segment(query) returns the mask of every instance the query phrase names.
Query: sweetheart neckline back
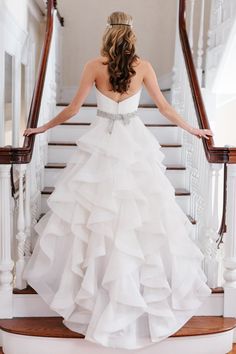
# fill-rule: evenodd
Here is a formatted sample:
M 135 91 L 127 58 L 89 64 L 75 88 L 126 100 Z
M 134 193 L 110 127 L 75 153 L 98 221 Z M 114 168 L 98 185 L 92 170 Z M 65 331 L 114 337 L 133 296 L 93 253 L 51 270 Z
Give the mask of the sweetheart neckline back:
M 98 92 L 99 93 L 106 98 L 117 104 L 124 103 L 122 102 L 126 101 L 131 98 L 137 95 L 142 89 L 142 84 L 139 90 L 137 92 L 121 101 L 118 101 L 118 102 L 109 97 L 101 92 L 96 86 L 95 84 L 95 88 Z

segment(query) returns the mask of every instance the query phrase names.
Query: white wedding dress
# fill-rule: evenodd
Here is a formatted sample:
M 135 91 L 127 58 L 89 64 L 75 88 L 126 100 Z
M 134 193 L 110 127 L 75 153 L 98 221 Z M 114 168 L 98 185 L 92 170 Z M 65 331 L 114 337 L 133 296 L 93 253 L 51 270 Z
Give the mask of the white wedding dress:
M 78 146 L 56 184 L 55 189 L 48 199 L 49 210 L 36 225 L 35 229 L 39 235 L 34 251 L 24 271 L 24 277 L 50 307 L 64 318 L 63 323 L 70 329 L 85 335 L 85 339 L 108 347 L 130 349 L 141 348 L 162 340 L 174 333 L 192 317 L 211 291 L 206 282 L 206 277 L 202 269 L 203 254 L 191 237 L 193 226 L 176 202 L 174 189 L 165 174 L 165 168 L 162 162 L 164 156 L 160 149 L 160 144 L 135 112 L 129 119 L 124 114 L 137 111 L 141 89 L 135 94 L 118 103 L 96 89 L 97 103 L 99 111 L 122 115 L 113 123 L 111 118 L 97 115 L 87 130 L 76 142 Z

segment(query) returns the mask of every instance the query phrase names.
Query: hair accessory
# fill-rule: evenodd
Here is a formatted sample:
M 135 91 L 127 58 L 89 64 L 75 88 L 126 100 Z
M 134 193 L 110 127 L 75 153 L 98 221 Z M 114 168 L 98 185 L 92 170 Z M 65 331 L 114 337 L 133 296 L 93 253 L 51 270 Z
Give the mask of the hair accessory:
M 120 25 L 131 26 L 131 24 L 119 23 L 112 23 L 109 25 Z
M 107 23 L 107 27 L 108 25 L 110 29 L 113 25 L 119 25 L 130 26 L 132 29 L 133 25 L 132 24 L 120 23 Z

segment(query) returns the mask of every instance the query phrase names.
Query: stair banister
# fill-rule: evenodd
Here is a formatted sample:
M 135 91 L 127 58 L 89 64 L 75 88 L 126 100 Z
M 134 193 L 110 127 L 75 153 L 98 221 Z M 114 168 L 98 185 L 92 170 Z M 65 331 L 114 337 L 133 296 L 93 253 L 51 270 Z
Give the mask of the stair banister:
M 208 242 L 205 246 L 205 250 L 210 251 L 212 263 L 217 263 L 218 256 L 216 246 L 223 243 L 225 252 L 224 261 L 224 272 L 222 280 L 224 291 L 224 315 L 229 316 L 236 316 L 236 306 L 233 301 L 236 297 L 236 203 L 236 147 L 220 147 L 215 145 L 213 137 L 208 140 L 202 140 L 205 157 L 212 168 L 209 168 L 202 158 L 198 162 L 198 167 L 204 167 L 200 173 L 205 173 L 205 169 L 209 169 L 208 174 L 204 174 L 209 178 L 214 179 L 217 186 L 220 166 L 224 166 L 224 171 L 223 212 L 217 239 L 212 226 L 208 229 L 204 236 L 209 235 Z M 206 111 L 198 79 L 200 70 L 202 72 L 201 62 L 199 58 L 200 50 L 198 54 L 198 67 L 196 71 L 195 67 L 193 57 L 186 28 L 186 0 L 179 0 L 179 11 L 178 18 L 179 38 L 182 50 L 185 69 L 187 74 L 191 94 L 188 98 L 193 100 L 198 127 L 205 129 L 210 129 L 209 120 Z M 216 212 L 213 204 L 210 210 L 205 211 L 212 214 L 212 224 L 214 225 L 217 219 Z M 202 27 L 203 20 L 202 16 L 203 12 L 204 1 L 202 0 L 202 4 L 200 20 Z M 218 201 L 216 187 L 213 192 L 213 199 Z M 199 38 L 199 48 L 201 51 L 202 45 L 202 38 Z M 176 74 L 180 62 L 176 64 L 174 70 Z M 206 200 L 201 199 L 199 205 L 204 202 L 207 204 Z M 202 36 L 202 30 L 200 27 L 200 35 Z M 205 188 L 206 198 L 208 194 Z M 221 238 L 225 232 L 225 238 Z
M 12 289 L 14 285 L 21 289 L 26 285 L 22 278 L 22 274 L 25 263 L 30 256 L 32 248 L 31 245 L 33 231 L 33 227 L 37 220 L 40 213 L 40 204 L 41 196 L 37 186 L 40 184 L 39 172 L 40 164 L 45 163 L 40 160 L 38 155 L 42 152 L 41 145 L 39 148 L 39 140 L 35 141 L 35 134 L 24 138 L 23 147 L 18 147 L 8 146 L 0 147 L 0 192 L 1 196 L 0 209 L 0 318 L 12 317 L 13 304 L 12 299 Z M 57 18 L 62 26 L 64 24 L 63 19 L 56 8 L 57 5 L 55 0 L 47 0 L 47 15 L 45 36 L 38 68 L 38 72 L 32 99 L 27 123 L 27 127 L 35 127 L 40 123 L 39 118 L 40 108 L 43 112 L 43 116 L 50 117 L 53 112 L 48 107 L 48 101 L 54 103 L 56 94 L 52 91 L 55 86 L 55 39 L 54 35 L 58 27 L 55 19 Z M 16 183 L 19 187 L 15 188 L 14 184 L 13 164 L 16 164 L 14 172 L 18 172 L 19 177 Z M 34 149 L 38 150 L 33 155 Z M 47 85 L 45 85 L 47 79 Z

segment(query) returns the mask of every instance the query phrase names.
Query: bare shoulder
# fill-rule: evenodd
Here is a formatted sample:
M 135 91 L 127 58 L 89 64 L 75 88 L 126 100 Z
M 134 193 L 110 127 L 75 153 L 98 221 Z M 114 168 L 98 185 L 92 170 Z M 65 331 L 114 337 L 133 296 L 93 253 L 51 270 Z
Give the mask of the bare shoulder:
M 139 67 L 140 71 L 141 71 L 146 74 L 146 73 L 150 72 L 151 69 L 152 71 L 152 66 L 149 60 L 148 60 L 144 58 L 138 58 L 137 62 L 135 63 L 137 63 L 137 67 Z
M 84 68 L 88 70 L 89 71 L 95 72 L 99 67 L 100 65 L 101 67 L 102 62 L 102 58 L 100 57 L 96 57 L 98 58 L 92 58 L 87 61 L 84 66 Z
M 142 63 L 143 67 L 145 70 L 149 70 L 152 69 L 152 65 L 150 61 L 146 59 L 142 59 Z

